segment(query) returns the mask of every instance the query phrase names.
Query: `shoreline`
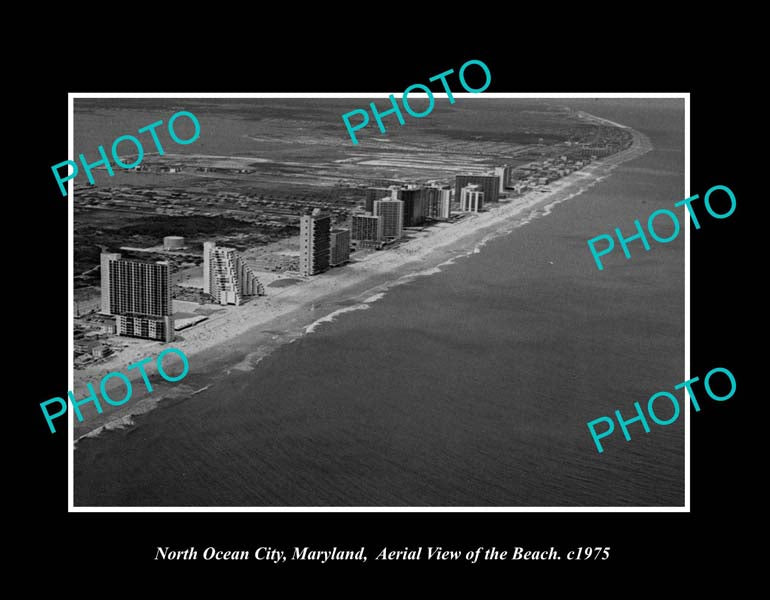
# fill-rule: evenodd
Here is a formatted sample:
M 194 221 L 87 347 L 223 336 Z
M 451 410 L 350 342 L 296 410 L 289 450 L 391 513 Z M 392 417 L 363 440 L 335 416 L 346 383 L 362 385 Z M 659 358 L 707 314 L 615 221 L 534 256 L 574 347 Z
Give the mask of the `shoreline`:
M 133 426 L 133 417 L 151 411 L 163 400 L 181 400 L 200 391 L 233 370 L 253 370 L 260 360 L 282 345 L 308 334 L 346 312 L 366 309 L 394 287 L 439 271 L 462 257 L 475 253 L 487 242 L 550 212 L 552 207 L 581 194 L 608 176 L 617 165 L 645 154 L 652 148 L 649 138 L 627 127 L 633 134 L 633 143 L 628 149 L 599 160 L 548 185 L 549 192 L 533 190 L 518 198 L 497 205 L 482 213 L 472 214 L 458 223 L 442 223 L 418 232 L 409 232 L 409 238 L 396 247 L 372 253 L 363 259 L 284 288 L 268 288 L 268 295 L 256 298 L 240 307 L 233 307 L 212 315 L 209 320 L 182 332 L 179 338 L 169 345 L 145 340 L 132 340 L 128 348 L 103 363 L 74 372 L 73 394 L 83 399 L 86 381 L 97 386 L 101 378 L 110 371 L 124 372 L 127 365 L 149 356 L 156 357 L 165 347 L 181 348 L 190 362 L 190 373 L 179 383 L 166 382 L 157 375 L 154 360 L 147 370 L 156 391 L 150 394 L 145 390 L 137 373 L 130 373 L 135 393 L 126 405 L 115 407 L 102 402 L 103 414 L 96 414 L 91 406 L 84 409 L 84 422 L 74 424 L 74 444 L 84 437 L 97 437 L 103 432 Z M 194 381 L 202 376 L 206 377 L 205 385 Z

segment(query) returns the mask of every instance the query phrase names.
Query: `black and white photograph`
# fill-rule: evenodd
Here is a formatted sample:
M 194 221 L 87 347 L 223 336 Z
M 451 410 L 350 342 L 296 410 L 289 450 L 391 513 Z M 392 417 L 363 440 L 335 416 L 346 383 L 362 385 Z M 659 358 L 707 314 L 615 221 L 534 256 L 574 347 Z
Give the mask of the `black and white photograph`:
M 608 26 L 591 11 L 536 20 L 467 6 L 447 35 L 437 22 L 421 29 L 407 11 L 399 27 L 379 33 L 373 21 L 348 29 L 316 26 L 318 35 L 302 35 L 295 22 L 236 18 L 218 28 L 214 12 L 149 31 L 145 7 L 114 22 L 60 26 L 76 33 L 40 46 L 63 49 L 61 60 L 31 51 L 19 53 L 25 85 L 7 99 L 21 106 L 5 181 L 16 191 L 6 220 L 14 253 L 6 297 L 17 305 L 5 334 L 17 357 L 7 374 L 14 392 L 23 384 L 22 476 L 8 481 L 23 509 L 10 548 L 19 566 L 41 560 L 43 593 L 114 591 L 118 581 L 148 583 L 151 596 L 171 584 L 175 593 L 261 594 L 303 583 L 347 596 L 390 582 L 404 595 L 412 580 L 438 588 L 472 579 L 477 594 L 497 589 L 495 575 L 514 593 L 589 590 L 620 581 L 622 590 L 685 563 L 698 566 L 692 580 L 743 582 L 742 566 L 757 552 L 745 538 L 760 522 L 750 476 L 760 456 L 762 394 L 755 391 L 744 354 L 761 328 L 760 290 L 750 277 L 756 261 L 746 229 L 763 199 L 748 186 L 756 178 L 761 104 L 739 84 L 757 56 L 729 38 L 736 30 L 722 13 L 719 26 L 675 27 L 655 11 L 644 26 L 638 14 Z M 294 21 L 317 21 L 295 9 Z
M 544 98 L 482 93 L 413 95 L 406 102 L 380 97 L 73 97 L 74 155 L 84 155 L 73 184 L 73 396 L 81 401 L 73 426 L 74 507 L 358 507 L 365 508 L 685 507 L 685 428 L 681 408 L 660 402 L 654 408 L 668 425 L 639 419 L 634 405 L 685 380 L 684 209 L 673 204 L 685 197 L 686 94 L 645 97 L 556 95 Z M 101 144 L 111 164 L 95 165 Z M 97 402 L 87 398 L 89 381 L 97 391 Z M 371 125 L 353 129 L 367 112 Z

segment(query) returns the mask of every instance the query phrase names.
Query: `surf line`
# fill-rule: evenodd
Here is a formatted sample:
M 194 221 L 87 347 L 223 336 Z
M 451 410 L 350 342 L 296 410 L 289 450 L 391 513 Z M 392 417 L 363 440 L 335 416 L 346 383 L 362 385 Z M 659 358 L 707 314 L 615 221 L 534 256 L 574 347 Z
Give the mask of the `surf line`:
M 101 396 L 104 401 L 113 406 L 120 406 L 128 402 L 132 396 L 133 387 L 130 379 L 123 372 L 113 371 L 104 376 L 101 380 L 100 385 Z M 189 372 L 189 363 L 187 357 L 179 348 L 169 348 L 162 351 L 156 358 L 157 371 L 164 380 L 171 382 L 177 382 L 185 378 Z M 41 410 L 52 434 L 56 432 L 53 420 L 67 414 L 67 402 L 59 396 L 40 403 Z M 80 407 L 92 401 L 98 414 L 102 414 L 103 410 L 91 381 L 86 383 L 89 393 L 88 397 L 78 400 L 72 391 L 68 391 L 68 395 L 79 423 L 84 421 Z M 171 353 L 178 355 L 182 362 L 183 368 L 181 373 L 177 375 L 169 375 L 163 365 L 163 357 Z M 114 378 L 118 378 L 123 382 L 126 388 L 125 396 L 120 400 L 115 400 L 111 398 L 106 389 L 107 382 Z M 128 365 L 126 371 L 137 369 L 140 373 L 148 393 L 152 393 L 154 389 L 144 368 L 145 364 L 153 360 L 151 356 L 140 361 Z M 49 411 L 48 406 L 55 403 L 59 403 L 59 410 L 52 415 Z

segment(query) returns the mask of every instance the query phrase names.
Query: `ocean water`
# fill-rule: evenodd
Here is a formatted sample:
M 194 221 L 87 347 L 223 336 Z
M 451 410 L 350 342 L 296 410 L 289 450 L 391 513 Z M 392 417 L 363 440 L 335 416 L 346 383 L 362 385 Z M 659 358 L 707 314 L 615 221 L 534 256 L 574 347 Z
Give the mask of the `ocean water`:
M 684 503 L 684 420 L 645 433 L 638 422 L 629 426 L 633 437 L 628 443 L 619 431 L 604 440 L 605 452 L 598 455 L 585 422 L 618 410 L 630 419 L 635 400 L 643 406 L 653 392 L 673 389 L 684 377 L 684 239 L 653 245 L 649 252 L 633 241 L 631 261 L 616 253 L 601 273 L 596 268 L 585 240 L 618 227 L 630 235 L 633 222 L 684 197 L 683 110 L 681 101 L 572 101 L 575 107 L 634 127 L 649 136 L 655 148 L 642 157 L 622 164 L 593 188 L 436 271 L 347 306 L 250 366 L 239 368 L 244 352 L 214 356 L 207 367 L 189 376 L 185 390 L 207 388 L 194 395 L 181 391 L 125 428 L 80 441 L 75 456 L 75 505 L 106 506 L 676 506 Z

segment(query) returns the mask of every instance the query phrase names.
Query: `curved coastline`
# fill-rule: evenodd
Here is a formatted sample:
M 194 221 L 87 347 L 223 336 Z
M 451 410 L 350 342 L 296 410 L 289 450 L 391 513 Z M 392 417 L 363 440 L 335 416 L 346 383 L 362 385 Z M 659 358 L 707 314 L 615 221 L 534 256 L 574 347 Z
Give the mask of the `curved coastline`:
M 152 367 L 148 372 L 159 384 L 151 395 L 135 385 L 137 398 L 120 407 L 105 405 L 103 414 L 85 416 L 85 421 L 74 426 L 74 446 L 84 438 L 95 438 L 105 432 L 133 427 L 137 416 L 150 412 L 162 402 L 169 405 L 184 401 L 234 371 L 251 371 L 266 356 L 280 346 L 310 334 L 348 312 L 367 309 L 393 288 L 440 271 L 454 262 L 481 250 L 486 243 L 551 212 L 554 206 L 578 196 L 609 176 L 618 165 L 641 156 L 653 148 L 648 137 L 630 128 L 581 112 L 581 118 L 623 127 L 631 132 L 634 141 L 628 149 L 597 161 L 549 185 L 549 192 L 534 191 L 453 224 L 440 224 L 411 235 L 411 239 L 394 248 L 372 254 L 365 259 L 289 287 L 269 288 L 268 295 L 213 318 L 183 333 L 183 337 L 172 345 L 184 351 L 190 362 L 190 378 L 177 384 L 160 381 Z M 125 366 L 148 356 L 157 356 L 161 348 L 156 342 L 134 344 L 105 363 L 75 372 L 74 389 L 84 396 L 85 382 L 98 382 L 108 371 L 125 371 Z

